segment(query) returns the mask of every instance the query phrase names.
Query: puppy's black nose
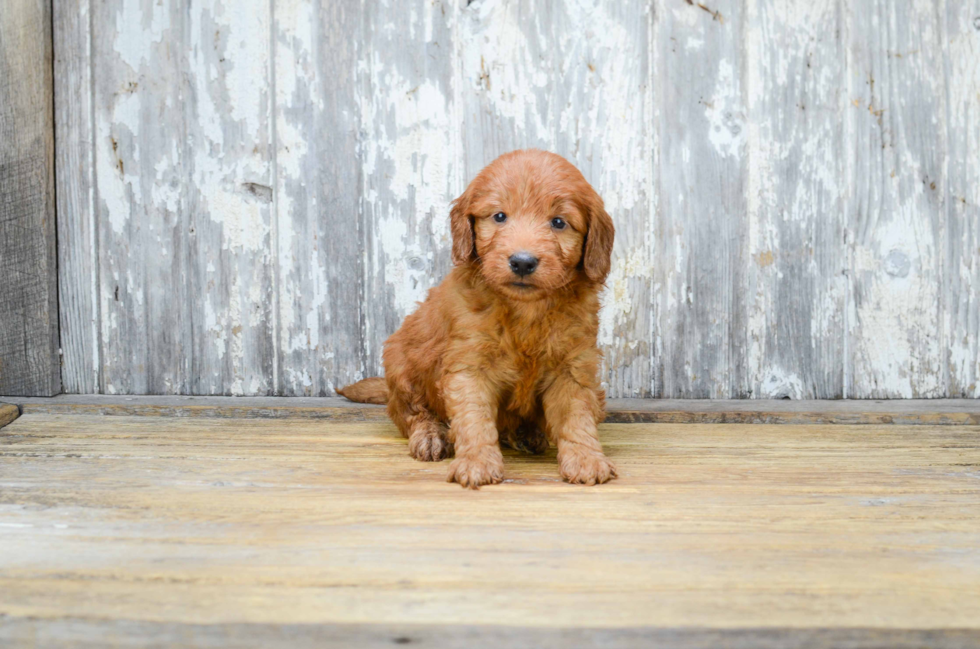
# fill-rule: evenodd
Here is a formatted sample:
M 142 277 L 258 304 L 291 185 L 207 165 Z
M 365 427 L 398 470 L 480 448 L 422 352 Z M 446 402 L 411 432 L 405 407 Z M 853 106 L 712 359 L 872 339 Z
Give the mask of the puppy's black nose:
M 521 277 L 527 276 L 531 274 L 536 270 L 539 259 L 526 252 L 518 252 L 509 257 L 509 264 L 512 272 Z

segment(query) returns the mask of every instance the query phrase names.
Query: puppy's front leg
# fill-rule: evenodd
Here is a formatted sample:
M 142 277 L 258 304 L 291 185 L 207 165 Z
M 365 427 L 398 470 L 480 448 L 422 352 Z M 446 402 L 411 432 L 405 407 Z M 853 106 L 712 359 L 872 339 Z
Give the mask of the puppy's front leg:
M 543 407 L 549 435 L 556 446 L 560 472 L 563 478 L 571 483 L 591 485 L 604 483 L 618 476 L 615 467 L 604 455 L 598 437 L 596 421 L 602 412 L 599 397 L 594 389 L 580 385 L 570 374 L 559 375 L 543 395 Z
M 455 447 L 456 457 L 450 465 L 446 481 L 454 481 L 465 487 L 476 489 L 482 485 L 500 483 L 503 478 L 503 460 L 498 441 L 498 432 L 496 426 L 498 400 L 491 386 L 474 373 L 458 372 L 447 378 L 445 395 L 447 408 L 451 421 L 449 436 Z

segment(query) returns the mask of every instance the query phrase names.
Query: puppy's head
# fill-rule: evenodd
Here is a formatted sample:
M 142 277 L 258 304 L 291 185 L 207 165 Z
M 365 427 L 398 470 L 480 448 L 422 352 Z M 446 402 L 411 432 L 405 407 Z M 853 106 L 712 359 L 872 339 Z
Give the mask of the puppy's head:
M 505 154 L 484 168 L 454 203 L 451 214 L 451 227 L 453 238 L 453 261 L 457 264 L 475 263 L 490 284 L 508 296 L 522 301 L 538 299 L 575 281 L 584 281 L 601 284 L 609 272 L 614 228 L 599 196 L 576 168 L 560 156 L 539 150 L 523 150 Z

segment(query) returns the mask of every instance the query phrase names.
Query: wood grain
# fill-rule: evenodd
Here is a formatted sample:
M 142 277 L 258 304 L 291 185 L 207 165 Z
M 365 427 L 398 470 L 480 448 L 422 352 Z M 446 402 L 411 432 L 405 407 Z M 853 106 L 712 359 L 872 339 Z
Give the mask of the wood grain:
M 458 90 L 457 97 L 461 126 L 460 141 L 463 159 L 459 191 L 486 165 L 500 155 L 514 149 L 529 148 L 555 149 L 558 132 L 556 95 L 550 80 L 556 76 L 561 56 L 553 47 L 550 7 L 544 11 L 535 0 L 515 0 L 508 2 L 473 2 L 459 8 L 455 41 L 459 53 Z
M 0 4 L 0 279 L 0 393 L 18 395 L 54 395 L 61 391 L 57 291 L 57 264 L 55 218 L 54 135 L 51 10 L 49 3 L 32 0 L 6 0 Z
M 746 110 L 740 72 L 743 66 L 741 2 L 722 0 L 710 5 L 662 0 L 657 3 L 656 41 L 660 44 L 655 83 L 659 109 L 655 116 L 660 146 L 657 192 L 659 201 L 655 278 L 660 304 L 658 330 L 662 340 L 663 381 L 656 397 L 727 398 L 733 395 L 736 365 L 742 363 L 742 345 L 731 336 L 735 327 L 737 291 L 744 261 L 741 242 L 745 235 L 738 215 L 745 215 Z
M 834 399 L 843 396 L 844 314 L 846 303 L 846 257 L 844 245 L 843 182 L 844 143 L 840 117 L 845 101 L 844 44 L 841 37 L 842 8 L 837 0 L 818 2 L 748 2 L 746 18 L 747 150 L 747 253 L 742 258 L 741 284 L 736 287 L 739 309 L 733 331 L 742 354 L 736 368 L 734 397 L 813 399 Z
M 30 618 L 7 618 L 0 626 L 0 639 L 11 648 L 59 646 L 100 649 L 106 646 L 106 637 L 123 646 L 183 649 L 198 647 L 232 649 L 248 647 L 288 646 L 295 649 L 330 648 L 389 649 L 393 646 L 407 644 L 424 649 L 451 649 L 464 646 L 470 649 L 497 649 L 501 647 L 533 647 L 537 649 L 566 649 L 570 646 L 602 647 L 606 649 L 624 649 L 642 646 L 653 646 L 668 649 L 702 649 L 721 646 L 731 649 L 861 649 L 869 647 L 888 647 L 894 649 L 963 649 L 980 644 L 980 631 L 965 629 L 924 630 L 865 628 L 834 629 L 804 628 L 707 629 L 703 628 L 628 628 L 594 629 L 578 627 L 562 629 L 483 625 L 357 624 L 258 624 L 238 623 L 198 624 L 61 618 L 55 621 Z
M 95 200 L 96 180 L 94 165 L 93 75 L 90 0 L 53 0 L 55 102 L 58 257 L 58 292 L 64 391 L 70 393 L 97 393 L 102 391 L 100 379 L 101 361 L 99 301 L 99 255 Z
M 197 394 L 273 394 L 274 357 L 273 312 L 275 308 L 273 239 L 272 235 L 273 151 L 271 3 L 255 3 L 246 10 L 229 0 L 207 0 L 186 5 L 184 41 L 178 48 L 185 58 L 177 90 L 183 96 L 183 129 L 175 143 L 187 149 L 182 215 L 190 236 L 177 232 L 186 244 L 186 303 L 180 307 L 190 330 L 189 347 L 181 361 L 189 366 L 189 385 L 183 390 L 166 390 Z M 154 327 L 158 335 L 166 336 L 165 329 Z
M 334 389 L 365 377 L 365 346 L 362 335 L 365 313 L 365 229 L 362 225 L 363 172 L 357 162 L 362 144 L 360 63 L 364 47 L 361 37 L 365 11 L 360 3 L 278 0 L 274 5 L 276 170 L 275 223 L 278 313 L 276 394 L 295 396 L 325 396 L 335 394 Z
M 946 119 L 946 89 L 942 52 L 943 17 L 936 4 L 875 1 L 849 14 L 849 83 L 848 141 L 852 149 L 849 166 L 848 233 L 850 246 L 849 363 L 846 395 L 874 398 L 910 398 L 946 396 L 943 278 L 946 218 L 945 201 L 947 140 Z
M 0 513 L 4 550 L 0 555 L 0 612 L 9 620 L 67 630 L 74 624 L 200 625 L 211 624 L 297 625 L 340 624 L 468 626 L 695 629 L 980 629 L 980 427 L 744 426 L 736 433 L 724 425 L 603 425 L 603 445 L 620 470 L 620 480 L 592 490 L 560 482 L 553 451 L 540 458 L 507 453 L 505 484 L 472 492 L 444 482 L 445 464 L 417 464 L 391 424 L 290 421 L 26 415 L 0 432 Z
M 946 200 L 947 216 L 946 262 L 944 276 L 946 314 L 948 393 L 951 397 L 980 398 L 980 163 L 980 74 L 980 1 L 948 0 L 946 4 L 945 25 L 945 62 L 947 78 L 948 152 Z
M 207 156 L 204 146 L 197 150 L 189 137 L 187 115 L 194 103 L 184 83 L 192 53 L 187 50 L 188 16 L 179 0 L 166 0 L 145 5 L 124 0 L 115 0 L 91 5 L 92 26 L 94 143 L 100 329 L 101 345 L 101 390 L 105 393 L 188 393 L 193 389 L 191 295 L 203 305 L 204 295 L 191 293 L 190 251 L 198 240 L 188 207 L 196 189 L 187 185 L 196 150 Z

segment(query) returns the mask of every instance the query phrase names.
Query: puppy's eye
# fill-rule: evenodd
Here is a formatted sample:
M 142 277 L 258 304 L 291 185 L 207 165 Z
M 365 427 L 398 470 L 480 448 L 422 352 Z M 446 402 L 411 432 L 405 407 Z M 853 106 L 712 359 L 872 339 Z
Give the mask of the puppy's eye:
M 551 220 L 551 224 L 554 229 L 559 230 L 563 230 L 567 225 L 564 219 L 560 217 L 556 217 Z
M 498 223 L 502 223 L 506 221 L 507 217 L 505 213 L 501 212 L 499 212 L 493 215 L 493 217 L 494 221 Z

